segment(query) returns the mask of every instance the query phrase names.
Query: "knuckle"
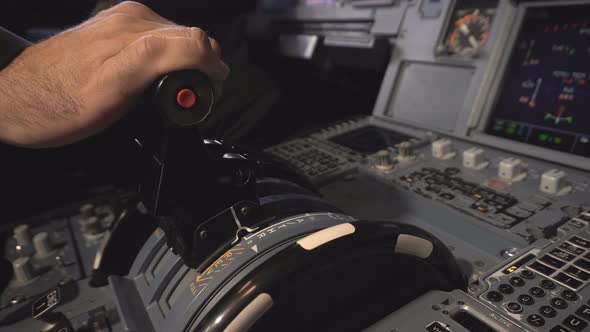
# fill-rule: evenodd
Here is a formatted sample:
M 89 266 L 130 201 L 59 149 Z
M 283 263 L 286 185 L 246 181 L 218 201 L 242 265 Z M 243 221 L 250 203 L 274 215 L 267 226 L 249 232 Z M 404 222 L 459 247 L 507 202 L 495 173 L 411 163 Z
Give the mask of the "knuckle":
M 161 48 L 161 44 L 159 39 L 153 35 L 147 35 L 140 38 L 137 49 L 136 48 L 138 59 L 148 59 L 153 57 L 157 55 Z
M 209 38 L 210 43 L 213 49 L 221 50 L 221 46 L 220 45 L 215 39 L 211 38 Z
M 207 38 L 208 40 L 208 34 L 203 30 L 197 27 L 190 27 L 189 29 L 188 27 L 190 39 L 191 38 L 201 41 L 205 41 Z
M 123 12 L 131 14 L 140 14 L 150 10 L 149 8 L 142 4 L 138 2 L 134 1 L 125 1 L 112 8 L 115 9 L 115 8 L 121 12 Z
M 179 34 L 183 37 L 188 38 L 192 38 L 192 33 L 190 28 L 182 27 L 177 29 L 179 29 Z
M 122 13 L 113 13 L 105 17 L 105 21 L 107 21 L 109 25 L 110 24 L 115 25 L 126 25 L 131 23 L 134 19 L 131 15 L 126 14 Z
M 187 45 L 187 52 L 189 52 L 199 57 L 200 57 L 204 56 L 204 49 L 201 41 L 193 38 L 192 38 L 188 40 Z

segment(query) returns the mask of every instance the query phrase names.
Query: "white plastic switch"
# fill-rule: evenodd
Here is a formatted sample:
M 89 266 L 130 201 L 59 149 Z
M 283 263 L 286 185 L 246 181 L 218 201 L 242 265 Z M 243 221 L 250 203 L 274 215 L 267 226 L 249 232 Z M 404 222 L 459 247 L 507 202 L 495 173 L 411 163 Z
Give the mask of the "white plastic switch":
M 483 149 L 477 147 L 473 147 L 463 152 L 463 166 L 467 168 L 479 170 L 483 169 L 489 165 L 489 162 L 485 158 Z
M 433 157 L 437 159 L 446 160 L 451 159 L 455 157 L 456 153 L 453 149 L 453 146 L 451 140 L 444 138 L 432 142 L 432 153 Z
M 48 233 L 46 232 L 40 232 L 33 237 L 33 243 L 36 253 L 39 257 L 45 257 L 53 253 L 54 247 L 52 243 Z
M 555 195 L 562 195 L 567 193 L 571 190 L 571 186 L 566 182 L 566 178 L 567 174 L 563 171 L 553 169 L 546 172 L 542 175 L 540 186 L 539 188 L 542 192 Z
M 499 164 L 498 175 L 501 179 L 513 182 L 522 181 L 527 175 L 526 169 L 525 169 L 521 160 L 513 157 L 502 160 Z
M 18 245 L 22 247 L 26 247 L 31 245 L 32 241 L 29 225 L 25 224 L 17 225 L 14 229 L 14 238 L 15 238 Z
M 19 257 L 13 261 L 12 265 L 13 265 L 14 276 L 17 281 L 21 283 L 26 283 L 30 281 L 35 278 L 36 274 L 35 270 L 29 257 Z

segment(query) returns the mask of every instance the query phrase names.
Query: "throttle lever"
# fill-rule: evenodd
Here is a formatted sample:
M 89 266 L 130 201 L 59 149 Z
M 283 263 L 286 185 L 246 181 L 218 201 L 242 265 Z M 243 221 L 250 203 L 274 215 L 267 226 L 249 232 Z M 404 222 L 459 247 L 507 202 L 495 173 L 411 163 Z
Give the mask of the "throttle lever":
M 193 69 L 169 73 L 156 82 L 150 91 L 153 111 L 158 112 L 163 119 L 156 145 L 143 144 L 141 137 L 134 140 L 149 158 L 150 165 L 140 186 L 140 198 L 150 213 L 155 217 L 166 220 L 164 226 L 168 243 L 176 253 L 189 260 L 195 245 L 193 237 L 194 230 L 199 221 L 207 220 L 226 208 L 229 204 L 228 200 L 219 189 L 217 180 L 222 174 L 217 162 L 209 155 L 199 131 L 195 126 L 204 121 L 212 111 L 215 99 L 213 87 L 206 75 Z M 145 135 L 144 140 L 150 141 L 149 135 Z
M 213 256 L 228 245 L 242 229 L 248 229 L 249 220 L 243 216 L 235 216 L 235 209 L 254 210 L 258 204 L 253 187 L 255 180 L 251 170 L 241 170 L 245 163 L 219 156 L 219 151 L 209 151 L 204 142 L 196 126 L 207 118 L 213 109 L 215 96 L 212 84 L 204 74 L 193 70 L 168 73 L 155 83 L 150 92 L 152 101 L 149 107 L 163 119 L 157 129 L 143 134 L 143 138 L 135 138 L 136 142 L 142 150 L 149 166 L 140 188 L 140 198 L 151 215 L 159 220 L 166 234 L 167 242 L 170 248 L 184 259 L 185 264 L 194 268 L 207 264 Z M 154 143 L 152 138 L 157 131 L 161 132 Z
M 196 70 L 184 70 L 168 73 L 154 83 L 150 90 L 148 98 L 151 102 L 146 106 L 152 108 L 152 113 L 157 113 L 161 117 L 160 128 L 144 133 L 143 137 L 136 137 L 135 141 L 148 158 L 150 166 L 145 178 L 141 180 L 140 195 L 143 203 L 154 216 L 169 215 L 173 214 L 168 201 L 189 198 L 180 196 L 198 188 L 205 189 L 200 192 L 214 189 L 210 180 L 215 173 L 216 168 L 213 164 L 203 143 L 200 133 L 195 126 L 204 121 L 211 113 L 214 103 L 215 97 L 212 85 L 206 75 Z M 175 197 L 168 197 L 172 190 L 181 190 Z M 191 190 L 190 185 L 199 185 Z M 153 135 L 159 136 L 154 141 Z

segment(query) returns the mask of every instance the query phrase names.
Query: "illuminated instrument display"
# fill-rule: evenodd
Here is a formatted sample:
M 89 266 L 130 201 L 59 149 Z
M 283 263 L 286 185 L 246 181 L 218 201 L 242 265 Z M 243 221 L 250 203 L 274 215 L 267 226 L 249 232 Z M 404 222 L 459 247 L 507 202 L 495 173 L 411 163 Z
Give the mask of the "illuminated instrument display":
M 588 108 L 590 104 L 590 89 L 588 80 L 590 71 L 590 5 L 555 8 L 540 8 L 530 9 L 526 15 L 507 68 L 503 83 L 486 132 L 494 135 L 531 144 L 584 156 L 590 156 L 590 112 Z
M 497 1 L 459 1 L 451 17 L 451 22 L 446 35 L 444 47 L 446 53 L 452 56 L 463 57 L 469 57 L 478 55 L 481 49 L 488 39 L 491 22 L 495 13 L 497 5 Z
M 455 22 L 455 28 L 451 34 L 448 41 L 448 46 L 452 53 L 458 55 L 472 55 L 477 54 L 479 49 L 487 40 L 489 33 L 489 21 L 487 17 L 480 15 L 478 9 L 472 13 L 463 17 Z

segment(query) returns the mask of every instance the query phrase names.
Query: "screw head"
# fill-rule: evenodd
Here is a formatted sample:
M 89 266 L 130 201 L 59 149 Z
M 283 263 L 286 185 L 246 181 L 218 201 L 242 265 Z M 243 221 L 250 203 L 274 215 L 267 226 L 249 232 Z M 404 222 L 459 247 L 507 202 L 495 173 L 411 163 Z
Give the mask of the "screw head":
M 519 249 L 517 248 L 506 248 L 508 249 L 504 249 L 502 252 L 503 255 L 509 257 L 513 257 L 518 253 Z
M 67 277 L 63 279 L 58 282 L 58 285 L 63 287 L 64 286 L 72 282 L 74 280 L 68 277 Z
M 203 231 L 200 231 L 199 235 L 201 239 L 202 240 L 206 240 L 208 236 L 208 232 L 205 230 L 201 230 Z
M 247 216 L 251 211 L 250 207 L 246 206 L 243 206 L 240 211 L 242 215 Z
M 23 302 L 26 298 L 22 295 L 18 295 L 16 296 L 10 300 L 10 304 L 13 305 L 19 304 L 19 303 Z

